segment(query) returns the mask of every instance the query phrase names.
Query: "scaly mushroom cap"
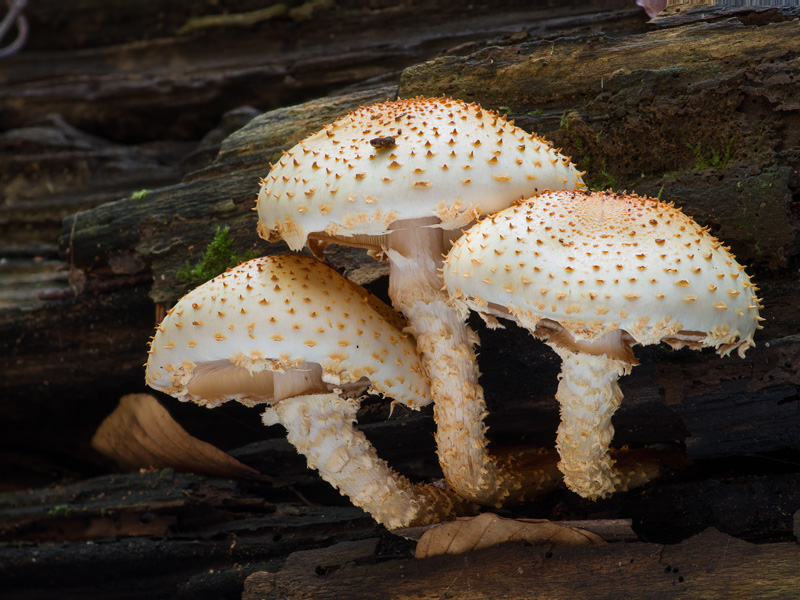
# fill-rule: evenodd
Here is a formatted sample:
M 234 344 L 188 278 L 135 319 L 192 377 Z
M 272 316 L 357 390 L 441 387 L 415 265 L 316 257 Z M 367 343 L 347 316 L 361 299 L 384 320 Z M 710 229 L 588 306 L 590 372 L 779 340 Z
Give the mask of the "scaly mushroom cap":
M 153 338 L 146 370 L 146 384 L 181 399 L 212 407 L 231 399 L 250 405 L 273 401 L 272 373 L 315 364 L 321 365 L 323 379 L 331 389 L 345 387 L 367 377 L 373 390 L 390 397 L 412 408 L 417 408 L 430 402 L 429 384 L 420 364 L 413 339 L 401 332 L 402 321 L 388 306 L 330 268 L 308 257 L 295 255 L 261 257 L 245 262 L 186 294 L 169 312 Z
M 495 212 L 515 201 L 547 190 L 578 189 L 584 186 L 570 159 L 553 150 L 545 140 L 526 132 L 495 113 L 458 100 L 418 98 L 381 103 L 354 111 L 297 144 L 282 157 L 262 183 L 257 202 L 259 235 L 266 239 L 283 238 L 294 251 L 303 247 L 310 233 L 321 239 L 337 238 L 340 242 L 376 249 L 381 247 L 380 236 L 387 235 L 394 221 L 436 217 L 444 229 L 458 229 L 482 214 Z
M 612 330 L 624 330 L 639 344 L 654 344 L 663 339 L 675 346 L 713 346 L 723 355 L 737 347 L 740 355 L 753 344 L 753 334 L 758 325 L 760 303 L 748 275 L 721 243 L 673 205 L 633 195 L 606 193 L 556 192 L 525 200 L 475 225 L 454 244 L 447 258 L 443 276 L 452 297 L 465 297 L 469 308 L 489 315 L 514 318 L 533 333 L 537 326 L 557 322 L 577 340 L 595 341 Z

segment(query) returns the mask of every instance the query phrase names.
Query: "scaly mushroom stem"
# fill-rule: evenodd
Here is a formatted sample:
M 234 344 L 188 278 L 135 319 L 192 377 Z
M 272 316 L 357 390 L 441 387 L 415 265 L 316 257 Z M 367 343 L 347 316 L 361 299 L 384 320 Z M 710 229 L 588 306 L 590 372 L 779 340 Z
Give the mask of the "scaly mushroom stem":
M 288 440 L 307 460 L 309 467 L 316 469 L 322 478 L 350 499 L 352 503 L 368 512 L 380 523 L 389 529 L 430 524 L 474 513 L 475 506 L 462 500 L 451 491 L 432 484 L 414 484 L 393 470 L 377 456 L 375 449 L 362 433 L 353 426 L 358 408 L 358 401 L 342 399 L 335 393 L 296 396 L 282 400 L 265 411 L 262 418 L 265 425 L 281 424 L 286 428 Z
M 439 302 L 426 303 L 417 301 L 402 310 L 411 323 L 409 328 L 417 340 L 417 347 L 422 357 L 422 362 L 431 380 L 431 393 L 434 404 L 434 417 L 437 427 L 435 436 L 440 465 L 449 484 L 462 496 L 484 505 L 498 505 L 505 494 L 500 491 L 501 482 L 504 478 L 488 452 L 484 421 L 487 414 L 483 391 L 477 382 L 479 373 L 470 338 L 471 333 L 452 309 Z
M 439 274 L 442 250 L 442 234 L 439 229 L 417 222 L 417 228 L 392 231 L 387 252 L 390 262 L 389 294 L 395 307 L 406 316 L 409 324 L 407 330 L 415 336 L 422 364 L 430 378 L 435 420 L 437 425 L 436 440 L 440 466 L 449 485 L 461 496 L 481 505 L 500 507 L 533 500 L 539 495 L 558 487 L 561 480 L 550 461 L 536 450 L 521 450 L 517 455 L 489 452 L 484 419 L 488 414 L 473 346 L 478 343 L 478 337 L 464 322 L 462 315 L 446 299 Z M 581 465 L 593 456 L 583 444 L 573 443 L 568 426 L 564 425 L 560 467 L 563 473 L 567 464 L 571 473 L 567 485 L 582 494 L 598 497 L 619 489 L 642 485 L 661 471 L 655 462 L 640 464 L 633 460 L 622 473 L 612 469 L 613 460 L 606 456 L 613 432 L 610 420 L 622 397 L 615 380 L 630 369 L 629 362 L 587 356 L 586 361 L 612 362 L 615 405 L 609 409 L 604 423 L 600 415 L 589 416 L 607 427 L 596 453 L 604 457 L 604 467 L 580 472 Z M 576 425 L 587 420 L 587 409 L 580 406 L 581 398 L 566 390 L 576 385 L 570 382 L 565 358 L 565 376 L 562 409 L 568 422 Z M 608 350 L 625 356 L 620 335 L 615 333 L 601 343 L 610 345 Z M 565 357 L 569 351 L 561 349 L 562 336 L 554 336 L 552 346 Z M 597 478 L 606 482 L 599 485 L 583 483 Z M 564 461 L 564 455 L 576 457 L 577 462 Z M 576 375 L 583 386 L 587 384 L 580 376 L 580 367 Z M 598 345 L 591 351 L 603 351 L 604 346 Z M 574 452 L 565 446 L 575 446 Z
M 474 502 L 489 506 L 509 505 L 533 496 L 540 489 L 550 485 L 540 469 L 518 472 L 507 469 L 488 452 L 484 421 L 487 411 L 483 390 L 478 382 L 479 372 L 473 347 L 478 341 L 477 335 L 465 324 L 461 314 L 448 304 L 439 273 L 442 263 L 442 232 L 437 227 L 417 227 L 413 229 L 394 231 L 390 237 L 390 247 L 387 252 L 390 262 L 389 294 L 395 307 L 405 315 L 409 323 L 408 330 L 415 336 L 422 363 L 430 377 L 435 419 L 437 425 L 436 440 L 440 465 L 449 484 L 459 495 Z
M 556 449 L 522 446 L 524 447 L 493 447 L 491 455 L 505 472 L 518 473 L 521 486 L 518 492 L 510 496 L 505 505 L 510 506 L 512 502 L 533 502 L 543 494 L 564 487 L 563 475 L 558 468 L 559 456 Z M 611 448 L 613 467 L 613 481 L 617 492 L 631 490 L 645 485 L 661 475 L 666 468 L 679 468 L 685 465 L 683 455 L 674 451 L 644 448 L 630 449 L 619 449 Z
M 559 468 L 563 474 L 566 487 L 582 496 L 593 500 L 611 495 L 620 485 L 620 476 L 614 467 L 614 461 L 608 453 L 614 430 L 611 420 L 614 413 L 620 405 L 623 395 L 617 382 L 619 377 L 630 372 L 630 363 L 605 356 L 576 353 L 554 344 L 550 344 L 561 357 L 563 362 L 556 398 L 560 402 L 561 422 L 558 431 L 556 445 L 561 457 Z

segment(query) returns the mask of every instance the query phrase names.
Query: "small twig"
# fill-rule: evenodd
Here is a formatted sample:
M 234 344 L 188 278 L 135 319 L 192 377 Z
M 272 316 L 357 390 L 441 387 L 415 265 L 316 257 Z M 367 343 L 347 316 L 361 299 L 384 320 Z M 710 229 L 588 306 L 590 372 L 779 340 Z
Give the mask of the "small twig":
M 262 9 L 244 13 L 210 15 L 190 18 L 177 32 L 177 35 L 187 35 L 197 31 L 221 27 L 251 27 L 263 21 L 269 20 L 284 15 L 288 10 L 287 5 L 280 3 Z
M 27 3 L 27 0 L 6 0 L 9 11 L 0 22 L 0 43 L 15 23 L 17 30 L 17 37 L 7 46 L 0 49 L 0 58 L 6 57 L 12 55 L 20 50 L 24 45 L 27 40 L 28 30 L 29 30 L 27 21 L 22 12 Z
M 312 508 L 320 504 L 313 503 L 307 499 L 304 495 L 293 486 L 289 485 L 291 486 L 287 486 L 287 489 L 294 493 L 301 502 L 306 506 Z

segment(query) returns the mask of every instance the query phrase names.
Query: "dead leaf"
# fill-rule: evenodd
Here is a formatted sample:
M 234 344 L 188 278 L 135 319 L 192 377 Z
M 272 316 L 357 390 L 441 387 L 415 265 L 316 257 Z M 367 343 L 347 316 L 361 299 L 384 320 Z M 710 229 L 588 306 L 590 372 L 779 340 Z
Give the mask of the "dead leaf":
M 491 513 L 484 513 L 476 517 L 462 518 L 435 526 L 424 533 L 420 539 L 414 556 L 419 559 L 446 554 L 459 554 L 505 543 L 521 541 L 534 545 L 571 546 L 584 545 L 598 545 L 607 543 L 599 536 L 586 530 L 561 525 L 555 522 L 545 520 L 523 519 L 516 520 L 503 518 Z
M 177 423 L 151 394 L 130 394 L 121 398 L 118 408 L 103 421 L 93 437 L 91 444 L 94 449 L 113 460 L 124 469 L 133 470 L 144 468 L 173 468 L 179 471 L 196 473 L 228 478 L 242 478 L 260 480 L 270 479 L 212 445 L 193 437 Z

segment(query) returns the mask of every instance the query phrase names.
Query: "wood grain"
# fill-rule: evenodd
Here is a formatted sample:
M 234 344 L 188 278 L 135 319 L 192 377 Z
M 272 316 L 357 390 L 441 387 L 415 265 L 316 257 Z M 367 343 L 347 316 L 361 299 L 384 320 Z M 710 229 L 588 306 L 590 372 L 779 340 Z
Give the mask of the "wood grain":
M 342 544 L 323 549 L 294 553 L 277 573 L 255 573 L 246 580 L 243 600 L 312 598 L 319 600 L 347 597 L 356 600 L 378 598 L 383 600 L 428 599 L 470 600 L 503 598 L 507 600 L 592 598 L 600 600 L 620 600 L 633 597 L 660 599 L 687 598 L 756 598 L 783 599 L 793 597 L 800 582 L 797 568 L 800 551 L 795 543 L 752 545 L 710 529 L 674 546 L 634 543 L 551 549 L 514 544 L 452 556 L 444 556 L 422 560 L 404 559 L 379 562 L 375 560 L 375 540 Z

